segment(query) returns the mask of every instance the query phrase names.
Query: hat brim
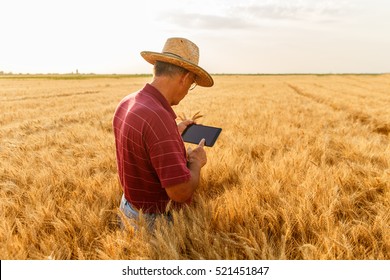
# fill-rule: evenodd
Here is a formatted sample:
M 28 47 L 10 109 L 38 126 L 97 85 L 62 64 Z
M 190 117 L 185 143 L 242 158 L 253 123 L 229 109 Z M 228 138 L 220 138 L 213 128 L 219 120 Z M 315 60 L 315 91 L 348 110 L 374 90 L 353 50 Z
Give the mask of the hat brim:
M 202 68 L 184 59 L 168 53 L 161 53 L 146 51 L 142 51 L 141 55 L 146 61 L 154 65 L 156 61 L 160 61 L 165 62 L 176 65 L 188 70 L 196 75 L 196 81 L 197 85 L 204 87 L 209 87 L 213 86 L 214 82 L 210 74 Z

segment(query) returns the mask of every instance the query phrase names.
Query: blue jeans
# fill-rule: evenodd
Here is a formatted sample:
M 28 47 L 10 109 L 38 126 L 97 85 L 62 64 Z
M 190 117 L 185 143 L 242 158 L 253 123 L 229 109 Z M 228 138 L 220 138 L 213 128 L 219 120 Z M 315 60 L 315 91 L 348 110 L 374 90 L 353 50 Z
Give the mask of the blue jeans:
M 123 194 L 122 197 L 120 205 L 120 209 L 126 217 L 127 217 L 130 224 L 136 230 L 138 229 L 137 222 L 139 218 L 140 213 L 139 212 L 136 208 L 132 206 L 130 202 L 128 202 L 124 196 Z M 168 221 L 172 221 L 170 214 L 154 214 L 142 213 L 142 214 L 146 221 L 148 226 L 149 230 L 153 229 L 156 218 L 162 215 L 166 217 Z M 124 223 L 121 219 L 121 228 L 124 229 Z

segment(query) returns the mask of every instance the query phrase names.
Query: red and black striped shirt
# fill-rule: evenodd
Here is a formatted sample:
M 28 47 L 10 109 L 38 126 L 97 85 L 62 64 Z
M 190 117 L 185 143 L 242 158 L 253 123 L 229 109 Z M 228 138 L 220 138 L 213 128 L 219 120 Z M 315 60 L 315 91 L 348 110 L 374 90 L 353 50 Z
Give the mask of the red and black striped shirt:
M 116 146 L 117 166 L 120 180 L 126 199 L 138 209 L 142 209 L 146 213 L 160 213 L 164 212 L 169 201 L 165 188 L 189 181 L 191 176 L 187 164 L 185 147 L 176 123 L 176 115 L 167 101 L 159 91 L 148 83 L 141 91 L 129 95 L 122 100 L 115 111 L 113 122 Z

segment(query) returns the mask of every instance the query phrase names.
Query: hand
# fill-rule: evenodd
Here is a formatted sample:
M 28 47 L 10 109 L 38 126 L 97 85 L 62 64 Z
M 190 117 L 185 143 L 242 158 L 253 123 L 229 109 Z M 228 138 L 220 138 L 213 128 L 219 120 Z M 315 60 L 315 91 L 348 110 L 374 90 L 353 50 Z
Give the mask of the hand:
M 204 116 L 200 114 L 200 111 L 199 111 L 193 115 L 191 119 L 188 119 L 186 115 L 183 113 L 177 117 L 179 117 L 179 118 L 182 122 L 179 123 L 178 126 L 179 133 L 182 134 L 187 127 L 192 124 L 196 124 L 196 120 L 201 118 L 204 117 Z
M 193 120 L 185 120 L 181 122 L 178 125 L 178 130 L 180 134 L 181 135 L 188 126 L 195 123 Z
M 187 156 L 188 162 L 190 165 L 193 164 L 197 164 L 201 169 L 207 162 L 207 158 L 206 153 L 204 149 L 205 139 L 202 139 L 197 147 L 193 150 L 192 150 L 190 146 L 187 150 Z

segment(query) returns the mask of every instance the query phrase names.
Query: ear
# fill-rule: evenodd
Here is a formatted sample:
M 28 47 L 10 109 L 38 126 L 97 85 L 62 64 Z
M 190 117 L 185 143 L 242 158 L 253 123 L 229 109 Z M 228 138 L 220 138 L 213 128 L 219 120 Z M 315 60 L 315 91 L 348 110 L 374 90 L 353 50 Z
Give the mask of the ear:
M 189 80 L 190 78 L 191 80 L 191 72 L 187 72 L 187 73 L 183 75 L 183 82 L 187 83 Z
M 188 81 L 190 77 L 190 74 L 192 73 L 188 72 L 185 74 L 180 74 L 179 76 L 179 80 L 178 80 L 180 85 L 184 87 L 186 87 L 188 85 Z

